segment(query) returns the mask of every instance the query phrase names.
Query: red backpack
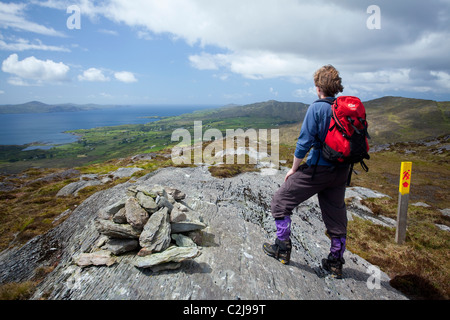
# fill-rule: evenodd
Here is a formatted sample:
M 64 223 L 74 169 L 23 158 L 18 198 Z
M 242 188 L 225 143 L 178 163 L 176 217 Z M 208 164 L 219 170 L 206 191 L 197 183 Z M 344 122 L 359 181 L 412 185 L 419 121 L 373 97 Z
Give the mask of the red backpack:
M 328 131 L 322 146 L 322 156 L 328 161 L 332 163 L 351 164 L 351 169 L 348 184 L 350 183 L 351 175 L 354 164 L 359 162 L 364 170 L 367 172 L 368 168 L 363 159 L 371 159 L 368 153 L 369 149 L 368 140 L 370 137 L 367 131 L 368 125 L 366 118 L 366 113 L 365 108 L 359 98 L 350 96 L 340 96 L 332 102 L 325 99 L 320 101 L 325 101 L 331 104 L 332 114 Z

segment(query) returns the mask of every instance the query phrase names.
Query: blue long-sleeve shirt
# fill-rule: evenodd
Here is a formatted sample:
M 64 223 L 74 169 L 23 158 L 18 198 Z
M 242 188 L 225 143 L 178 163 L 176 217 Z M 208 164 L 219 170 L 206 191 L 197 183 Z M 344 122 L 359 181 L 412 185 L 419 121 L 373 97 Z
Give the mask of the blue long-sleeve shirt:
M 315 165 L 328 166 L 332 166 L 332 164 L 324 159 L 321 155 L 317 164 L 317 159 L 321 152 L 320 145 L 325 139 L 329 126 L 332 113 L 330 104 L 319 100 L 317 100 L 309 106 L 302 125 L 295 152 L 295 157 L 300 159 L 304 158 L 308 151 L 311 149 L 307 159 L 308 166 Z M 326 98 L 332 102 L 334 98 Z

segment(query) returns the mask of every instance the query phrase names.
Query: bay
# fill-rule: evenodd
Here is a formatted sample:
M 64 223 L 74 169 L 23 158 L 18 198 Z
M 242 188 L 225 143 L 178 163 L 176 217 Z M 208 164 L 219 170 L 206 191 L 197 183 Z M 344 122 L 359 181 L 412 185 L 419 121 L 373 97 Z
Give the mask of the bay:
M 89 129 L 98 127 L 124 125 L 125 124 L 143 124 L 159 120 L 155 118 L 148 117 L 160 117 L 175 116 L 203 109 L 212 108 L 211 106 L 170 106 L 123 106 L 97 109 L 85 111 L 69 112 L 41 113 L 15 114 L 0 114 L 0 145 L 23 145 L 33 143 L 38 143 L 45 146 L 32 146 L 26 149 L 29 150 L 35 148 L 47 149 L 55 145 L 60 145 L 75 142 L 78 138 L 71 134 L 63 132 L 70 130 L 83 129 Z

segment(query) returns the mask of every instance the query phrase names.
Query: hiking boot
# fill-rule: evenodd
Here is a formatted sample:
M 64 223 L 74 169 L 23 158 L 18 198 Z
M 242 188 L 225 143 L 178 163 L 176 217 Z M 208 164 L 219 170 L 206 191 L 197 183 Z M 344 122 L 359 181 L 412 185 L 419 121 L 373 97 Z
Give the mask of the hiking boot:
M 278 260 L 282 263 L 287 265 L 290 261 L 290 256 L 292 247 L 291 240 L 283 241 L 276 239 L 275 244 L 264 243 L 263 246 L 263 250 L 267 255 L 272 257 Z
M 326 271 L 330 272 L 332 277 L 334 277 L 338 279 L 342 279 L 342 274 L 343 264 L 345 264 L 345 260 L 342 258 L 336 258 L 330 253 L 326 259 L 322 259 L 322 266 Z

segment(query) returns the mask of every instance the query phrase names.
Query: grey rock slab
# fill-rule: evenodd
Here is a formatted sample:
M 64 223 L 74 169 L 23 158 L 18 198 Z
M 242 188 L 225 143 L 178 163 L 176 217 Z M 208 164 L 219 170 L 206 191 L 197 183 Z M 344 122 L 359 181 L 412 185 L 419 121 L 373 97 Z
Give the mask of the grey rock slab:
M 140 246 L 138 240 L 134 239 L 115 239 L 113 238 L 108 240 L 106 244 L 101 248 L 108 251 L 109 251 L 115 255 L 119 255 L 136 249 Z
M 145 209 L 150 214 L 155 212 L 159 209 L 158 205 L 152 197 L 148 195 L 143 192 L 139 191 L 136 195 L 136 198 L 141 207 Z
M 159 208 L 167 208 L 169 213 L 171 212 L 173 208 L 173 204 L 170 202 L 166 196 L 159 196 L 159 194 L 155 201 L 157 204 Z
M 439 224 L 435 224 L 438 228 L 444 231 L 450 232 L 450 227 L 449 227 L 445 225 Z
M 150 251 L 154 251 L 158 252 L 166 249 L 169 245 L 171 241 L 171 227 L 169 219 L 168 208 L 164 208 L 151 215 L 144 227 L 142 232 L 139 238 L 139 242 L 140 246 L 145 248 Z
M 126 212 L 125 207 L 124 207 L 119 210 L 119 211 L 115 213 L 112 219 L 113 222 L 120 224 L 125 224 L 127 223 Z
M 96 226 L 99 233 L 113 238 L 126 239 L 138 239 L 140 235 L 140 231 L 137 230 L 128 224 L 118 224 L 108 220 L 99 220 L 96 222 Z
M 58 192 L 56 196 L 58 197 L 67 196 L 77 196 L 79 191 L 89 186 L 101 185 L 101 181 L 95 180 L 91 180 L 87 181 L 83 180 L 81 181 L 73 182 L 65 186 L 61 189 Z
M 110 173 L 114 178 L 121 178 L 130 177 L 135 173 L 144 169 L 139 168 L 120 168 L 115 171 Z
M 98 212 L 98 217 L 101 219 L 108 220 L 112 217 L 121 209 L 125 207 L 126 199 L 124 198 L 110 205 L 100 209 Z
M 348 187 L 346 191 L 345 197 L 348 198 L 354 197 L 360 200 L 362 199 L 371 198 L 383 198 L 385 197 L 390 198 L 389 196 L 384 194 L 367 188 L 361 187 Z
M 195 247 L 181 247 L 173 246 L 160 253 L 156 253 L 143 257 L 136 257 L 133 263 L 136 267 L 143 268 L 147 268 L 164 263 L 175 262 L 180 262 L 189 259 L 193 259 L 199 255 L 199 250 Z
M 449 217 L 450 217 L 450 208 L 448 208 L 444 209 L 440 210 L 440 211 L 442 214 L 443 215 Z
M 181 234 L 172 234 L 171 237 L 176 243 L 178 247 L 195 247 L 197 246 L 192 239 L 188 237 Z
M 207 227 L 205 224 L 199 221 L 182 221 L 178 222 L 175 222 L 171 223 L 172 229 L 172 233 L 180 233 L 203 229 Z

